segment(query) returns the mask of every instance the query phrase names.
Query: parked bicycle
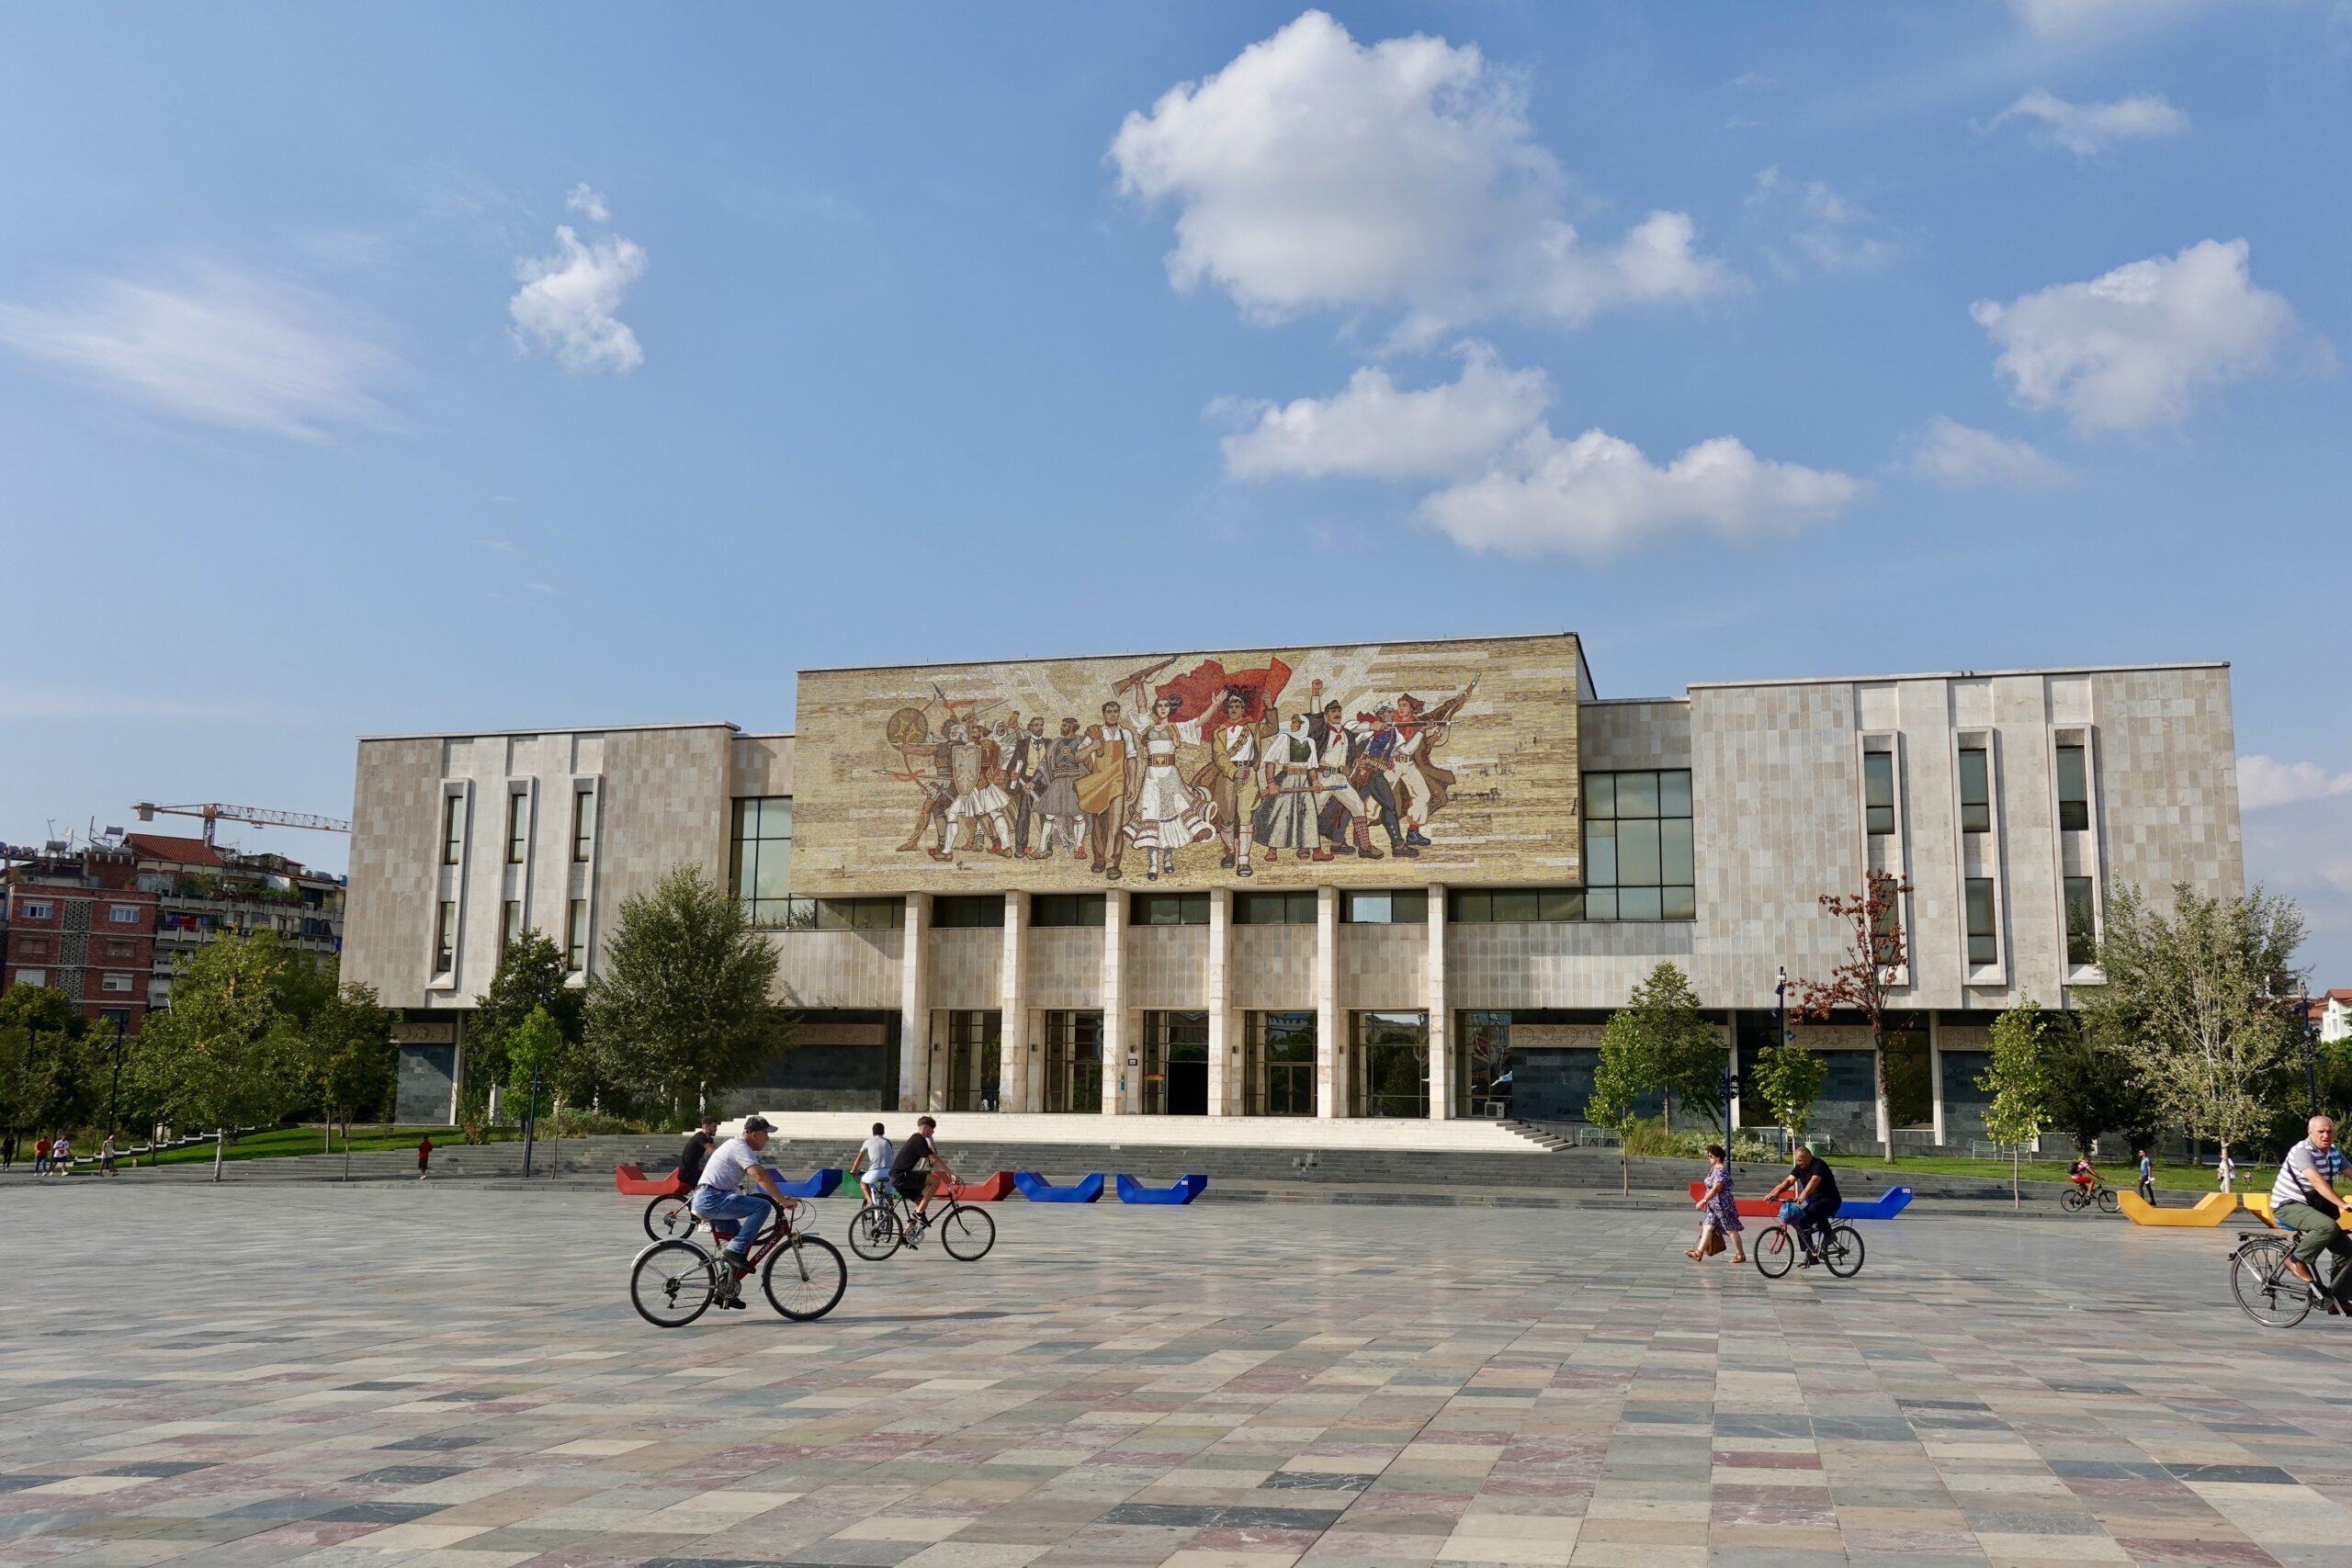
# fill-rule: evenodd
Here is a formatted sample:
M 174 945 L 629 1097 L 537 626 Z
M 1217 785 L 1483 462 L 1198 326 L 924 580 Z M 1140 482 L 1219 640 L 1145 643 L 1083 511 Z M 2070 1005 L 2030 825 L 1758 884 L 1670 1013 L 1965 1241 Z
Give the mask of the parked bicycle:
M 747 1254 L 768 1301 L 780 1314 L 794 1321 L 811 1321 L 830 1314 L 846 1291 L 846 1263 L 832 1244 L 803 1228 L 793 1228 L 781 1214 L 773 1214 Z M 658 1326 L 680 1328 L 700 1317 L 720 1295 L 723 1264 L 716 1254 L 736 1233 L 731 1228 L 712 1231 L 710 1250 L 684 1238 L 659 1240 L 641 1251 L 633 1263 L 630 1280 L 631 1302 L 640 1317 Z
M 2296 1275 L 2289 1266 L 2293 1237 L 2269 1232 L 2240 1232 L 2236 1249 L 2230 1255 L 2230 1278 L 2233 1295 L 2245 1314 L 2262 1326 L 2285 1328 L 2298 1325 L 2322 1298 L 2320 1288 Z
M 849 1235 L 851 1248 L 867 1261 L 883 1261 L 902 1247 L 916 1248 L 926 1233 L 936 1235 L 948 1256 L 963 1261 L 976 1261 L 991 1250 L 996 1234 L 993 1219 L 983 1208 L 958 1201 L 943 1192 L 927 1213 L 916 1214 L 911 1204 L 883 1184 L 852 1219 Z
M 2101 1213 L 2116 1213 L 2120 1207 L 2117 1190 L 2095 1178 L 2090 1184 L 2075 1184 L 2060 1197 L 2062 1207 L 2071 1213 L 2085 1212 L 2095 1203 Z
M 1777 1279 L 1786 1275 L 1803 1252 L 1792 1224 L 1785 1221 L 1778 1221 L 1763 1229 L 1751 1242 L 1751 1253 L 1760 1272 L 1767 1278 Z M 1862 1268 L 1866 1250 L 1860 1235 L 1844 1221 L 1834 1221 L 1821 1238 L 1819 1257 L 1831 1274 L 1841 1279 L 1853 1277 Z

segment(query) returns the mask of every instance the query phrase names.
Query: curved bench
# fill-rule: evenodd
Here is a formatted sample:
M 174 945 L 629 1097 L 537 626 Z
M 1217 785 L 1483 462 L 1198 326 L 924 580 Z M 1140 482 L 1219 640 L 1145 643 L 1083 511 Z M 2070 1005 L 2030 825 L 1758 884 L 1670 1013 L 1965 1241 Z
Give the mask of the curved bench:
M 943 1189 L 944 1196 L 961 1202 L 988 1202 L 1001 1201 L 1011 1196 L 1014 1190 L 1014 1178 L 1011 1172 L 999 1171 L 978 1183 L 952 1184 Z
M 1098 1201 L 1102 1193 L 1104 1179 L 1101 1173 L 1090 1174 L 1075 1186 L 1057 1187 L 1035 1172 L 1017 1172 L 1013 1179 L 1022 1196 L 1031 1202 L 1091 1203 Z
M 1121 1203 L 1178 1205 L 1189 1203 L 1204 1190 L 1208 1179 L 1204 1173 L 1184 1175 L 1170 1188 L 1147 1188 L 1132 1177 L 1123 1174 L 1116 1176 L 1116 1194 Z
M 818 1199 L 830 1196 L 839 1189 L 845 1172 L 833 1167 L 816 1169 L 810 1176 L 797 1182 L 778 1181 L 779 1190 L 788 1196 L 806 1199 Z
M 2270 1196 L 2267 1191 L 2234 1194 L 2245 1210 L 2257 1217 L 2265 1225 L 2274 1229 L 2281 1229 L 2272 1213 Z
M 2210 1192 L 2190 1208 L 2161 1209 L 2151 1206 L 2135 1192 L 2118 1192 L 2120 1212 L 2136 1224 L 2166 1227 L 2208 1228 L 2220 1226 L 2237 1207 L 2240 1194 Z
M 1870 1199 L 1847 1199 L 1842 1203 L 1838 1218 L 1883 1220 L 1894 1217 L 1909 1205 L 1914 1196 L 1913 1190 L 1906 1187 L 1895 1187 Z M 1735 1208 L 1743 1218 L 1777 1219 L 1781 1203 L 1776 1200 L 1735 1198 Z M 1689 1182 L 1690 1196 L 1695 1204 L 1704 1190 L 1703 1182 Z
M 679 1170 L 674 1168 L 664 1176 L 648 1179 L 639 1166 L 622 1164 L 616 1167 L 616 1183 L 617 1190 L 624 1195 L 641 1197 L 681 1196 L 688 1190 Z
M 1777 1217 L 1780 1205 L 1778 1200 L 1772 1200 L 1735 1197 L 1735 1210 L 1744 1218 L 1773 1219 Z M 1688 1184 L 1690 1199 L 1695 1205 L 1704 1191 L 1704 1182 L 1693 1180 Z

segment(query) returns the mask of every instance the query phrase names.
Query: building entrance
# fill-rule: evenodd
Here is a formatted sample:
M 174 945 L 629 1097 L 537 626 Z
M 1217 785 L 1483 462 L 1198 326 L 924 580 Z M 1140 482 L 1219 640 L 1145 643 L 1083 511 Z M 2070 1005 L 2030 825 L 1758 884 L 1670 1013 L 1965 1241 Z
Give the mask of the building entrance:
M 951 1111 L 993 1111 L 998 1108 L 1001 1055 L 1001 1013 L 996 1010 L 949 1011 L 947 1017 L 944 1109 Z
M 1044 1109 L 1050 1113 L 1100 1113 L 1102 1109 L 1102 1013 L 1098 1010 L 1048 1010 L 1045 1016 L 1045 1067 Z
M 1354 1114 L 1367 1117 L 1428 1117 L 1430 1101 L 1428 1020 L 1425 1012 L 1354 1012 Z
M 1206 1115 L 1208 1109 L 1207 1012 L 1206 1011 L 1147 1011 L 1144 1015 L 1142 1064 L 1144 1109 L 1147 1113 L 1180 1115 Z
M 1313 1011 L 1270 1011 L 1249 1013 L 1244 1043 L 1242 1109 L 1245 1115 L 1312 1116 L 1316 1113 L 1317 1019 Z

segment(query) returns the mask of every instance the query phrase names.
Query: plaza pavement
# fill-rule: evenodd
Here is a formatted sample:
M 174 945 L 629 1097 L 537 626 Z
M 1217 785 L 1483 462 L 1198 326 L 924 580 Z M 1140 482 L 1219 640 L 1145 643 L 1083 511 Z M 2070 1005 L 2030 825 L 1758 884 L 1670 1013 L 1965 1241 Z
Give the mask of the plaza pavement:
M 670 1333 L 640 1323 L 624 1299 L 638 1207 L 611 1194 L 466 1185 L 141 1186 L 76 1179 L 0 1186 L 0 1562 L 99 1568 L 620 1568 L 774 1562 L 844 1568 L 1285 1568 L 1532 1564 L 2335 1563 L 2352 1546 L 2352 1328 L 2325 1318 L 2266 1335 L 2230 1304 L 2222 1266 L 2232 1231 L 2145 1233 L 2109 1218 L 2019 1223 L 1927 1215 L 1867 1225 L 1869 1267 L 1852 1282 L 1688 1264 L 1686 1213 L 1231 1206 L 1163 1210 L 997 1205 L 1001 1243 L 976 1266 L 924 1252 L 853 1269 L 847 1298 L 823 1323 L 789 1325 L 761 1302 Z M 848 1207 L 831 1202 L 819 1229 L 840 1242 Z

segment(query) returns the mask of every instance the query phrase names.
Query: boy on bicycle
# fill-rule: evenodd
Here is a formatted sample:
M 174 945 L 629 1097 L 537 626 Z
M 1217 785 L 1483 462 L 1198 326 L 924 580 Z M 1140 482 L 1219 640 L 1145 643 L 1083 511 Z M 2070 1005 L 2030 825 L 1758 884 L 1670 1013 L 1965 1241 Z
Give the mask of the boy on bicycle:
M 881 1201 L 883 1184 L 888 1180 L 894 1157 L 894 1145 L 886 1134 L 884 1123 L 873 1123 L 872 1134 L 860 1145 L 849 1171 L 860 1183 L 865 1201 L 870 1204 Z
M 775 1128 L 756 1114 L 745 1120 L 741 1134 L 720 1145 L 707 1160 L 690 1202 L 691 1213 L 711 1224 L 715 1235 L 721 1223 L 733 1223 L 737 1233 L 718 1255 L 723 1265 L 718 1298 L 728 1306 L 741 1308 L 741 1280 L 752 1269 L 747 1255 L 767 1223 L 772 1207 L 787 1213 L 797 1208 L 797 1201 L 786 1194 L 761 1156 Z M 765 1195 L 740 1193 L 738 1190 L 747 1173 Z
M 917 1131 L 897 1153 L 891 1166 L 892 1185 L 899 1195 L 915 1205 L 915 1214 L 909 1235 L 928 1223 L 927 1204 L 956 1176 L 940 1156 L 934 1142 L 935 1122 L 930 1116 L 918 1119 Z

